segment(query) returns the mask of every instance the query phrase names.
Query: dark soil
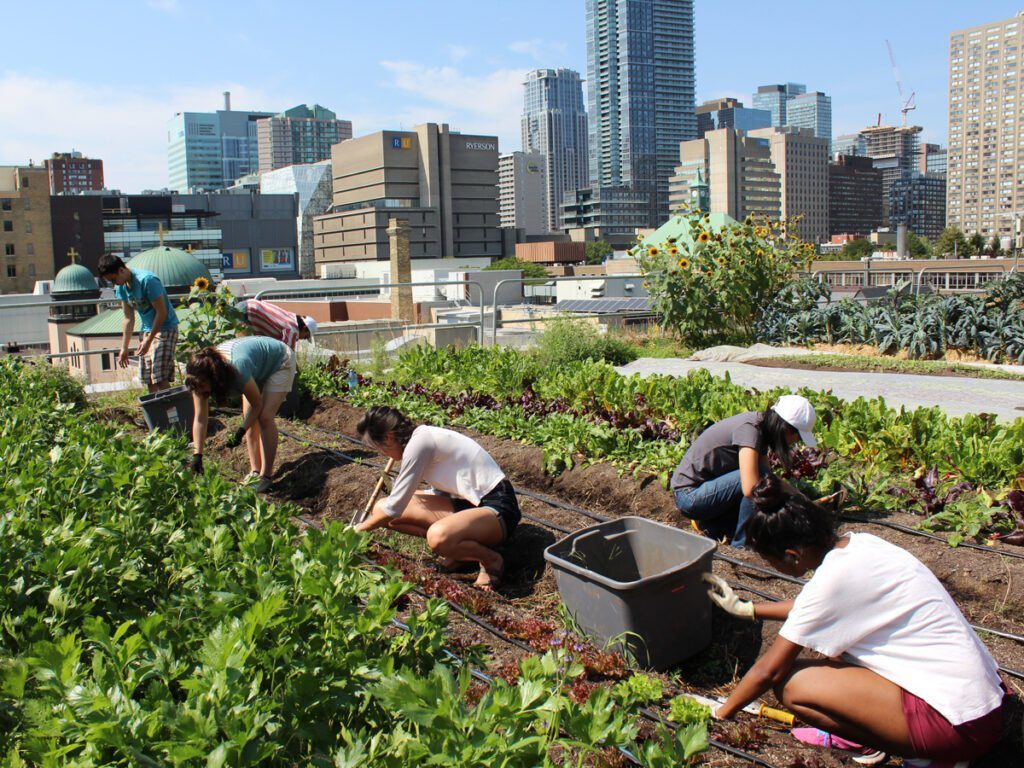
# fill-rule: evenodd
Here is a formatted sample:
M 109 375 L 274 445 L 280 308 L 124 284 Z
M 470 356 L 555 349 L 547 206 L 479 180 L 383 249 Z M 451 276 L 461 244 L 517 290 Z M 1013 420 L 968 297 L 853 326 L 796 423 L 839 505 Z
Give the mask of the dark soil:
M 282 435 L 275 483 L 269 492 L 272 499 L 297 503 L 317 522 L 348 518 L 365 504 L 380 473 L 380 457 L 331 433 L 353 436 L 361 412 L 333 399 L 322 401 L 306 422 L 281 421 Z M 518 489 L 539 493 L 608 517 L 636 515 L 683 527 L 670 494 L 652 477 L 623 476 L 607 464 L 578 467 L 553 478 L 543 472 L 540 449 L 511 441 L 469 433 L 490 452 Z M 595 522 L 578 513 L 523 496 L 520 501 L 525 518 L 503 551 L 507 564 L 505 579 L 495 595 L 485 595 L 471 586 L 473 575 L 429 578 L 430 587 L 447 593 L 457 591 L 476 605 L 475 593 L 486 599 L 486 609 L 513 622 L 559 622 L 557 586 L 550 568 L 546 567 L 542 550 L 565 535 L 545 523 L 573 530 Z M 867 531 L 907 549 L 928 566 L 943 583 L 972 623 L 1024 636 L 1024 560 L 959 548 L 868 523 L 845 523 L 841 529 Z M 712 645 L 664 678 L 674 692 L 682 689 L 717 695 L 725 693 L 777 636 L 777 623 L 752 624 L 729 619 L 719 612 L 715 616 Z M 799 745 L 786 730 L 769 721 L 744 719 L 737 724 L 715 724 L 712 735 L 753 753 L 778 766 L 838 766 L 848 764 L 841 755 Z M 492 674 L 508 672 L 525 652 L 500 640 L 452 612 L 451 636 L 454 649 L 483 644 L 490 650 L 486 668 Z M 374 534 L 378 556 L 400 564 L 408 579 L 423 579 L 433 559 L 422 543 L 393 533 Z M 986 768 L 1024 764 L 1020 698 L 1014 700 L 1007 737 L 995 751 L 974 765 Z M 782 598 L 796 596 L 800 586 L 716 560 L 713 568 L 719 575 Z M 983 639 L 1001 665 L 1024 672 L 1024 644 L 984 634 Z M 222 435 L 213 437 L 207 453 L 239 476 L 249 471 L 244 448 L 225 449 Z M 720 766 L 749 764 L 712 748 L 704 757 L 705 765 Z M 740 560 L 766 567 L 754 554 L 722 544 L 718 551 Z M 884 519 L 912 526 L 921 519 L 911 515 L 894 515 Z M 1007 677 L 1007 683 L 1020 696 L 1024 691 L 1023 680 Z

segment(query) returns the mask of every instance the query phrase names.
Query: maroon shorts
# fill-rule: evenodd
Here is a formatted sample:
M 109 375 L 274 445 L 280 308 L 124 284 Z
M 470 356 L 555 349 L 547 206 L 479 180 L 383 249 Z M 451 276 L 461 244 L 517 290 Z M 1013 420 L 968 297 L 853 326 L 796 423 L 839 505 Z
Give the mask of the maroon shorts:
M 971 760 L 982 756 L 1001 738 L 1003 729 L 1003 713 L 1005 701 L 998 707 L 982 717 L 954 726 L 928 703 L 908 691 L 902 690 L 902 709 L 907 723 L 910 740 L 915 752 L 915 756 L 934 760 L 953 761 Z

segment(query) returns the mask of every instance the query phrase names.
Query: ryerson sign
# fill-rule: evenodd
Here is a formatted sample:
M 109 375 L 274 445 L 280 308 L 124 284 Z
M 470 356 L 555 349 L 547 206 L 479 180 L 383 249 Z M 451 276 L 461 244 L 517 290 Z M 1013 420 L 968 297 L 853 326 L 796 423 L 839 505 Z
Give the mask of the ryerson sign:
M 467 142 L 465 146 L 467 150 L 496 151 L 497 147 L 496 143 L 490 142 Z

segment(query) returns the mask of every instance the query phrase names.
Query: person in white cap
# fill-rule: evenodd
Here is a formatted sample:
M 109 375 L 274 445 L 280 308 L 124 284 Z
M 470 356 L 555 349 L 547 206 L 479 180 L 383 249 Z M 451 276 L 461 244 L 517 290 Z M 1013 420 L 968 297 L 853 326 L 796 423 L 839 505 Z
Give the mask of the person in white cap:
M 693 522 L 694 527 L 714 538 L 728 537 L 735 548 L 745 545 L 745 526 L 754 511 L 751 495 L 760 478 L 770 472 L 769 453 L 788 468 L 793 447 L 799 440 L 812 449 L 817 443 L 813 433 L 816 415 L 813 407 L 805 397 L 785 394 L 768 410 L 741 413 L 720 421 L 707 428 L 691 445 L 672 476 L 671 486 L 678 509 Z
M 311 340 L 318 328 L 316 320 L 309 316 L 302 317 L 269 302 L 253 299 L 248 299 L 238 303 L 238 309 L 245 313 L 247 322 L 253 330 L 253 335 L 264 336 L 281 341 L 294 350 L 298 339 Z

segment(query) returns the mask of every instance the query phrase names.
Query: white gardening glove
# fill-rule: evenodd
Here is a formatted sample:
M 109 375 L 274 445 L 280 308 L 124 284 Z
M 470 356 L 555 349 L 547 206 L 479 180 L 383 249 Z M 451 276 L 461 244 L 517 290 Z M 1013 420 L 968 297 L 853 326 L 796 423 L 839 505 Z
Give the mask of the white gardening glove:
M 702 579 L 711 586 L 708 591 L 708 595 L 718 606 L 731 615 L 748 620 L 755 620 L 754 603 L 740 599 L 724 579 L 711 573 L 704 573 Z

